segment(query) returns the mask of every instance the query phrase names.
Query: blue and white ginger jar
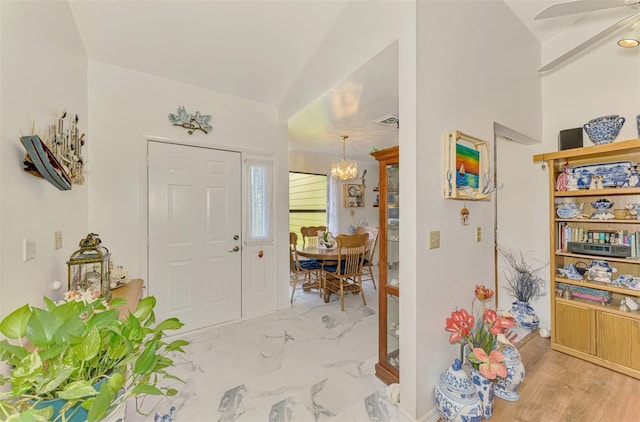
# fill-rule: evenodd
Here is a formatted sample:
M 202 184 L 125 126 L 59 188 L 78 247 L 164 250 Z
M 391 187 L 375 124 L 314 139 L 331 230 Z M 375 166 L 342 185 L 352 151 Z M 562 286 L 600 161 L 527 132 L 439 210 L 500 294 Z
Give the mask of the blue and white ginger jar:
M 503 347 L 502 352 L 504 356 L 504 360 L 507 371 L 507 378 L 502 378 L 498 377 L 494 391 L 495 396 L 508 401 L 516 401 L 520 398 L 517 389 L 523 381 L 525 376 L 525 368 L 522 362 L 518 350 L 512 345 L 508 344 Z
M 539 323 L 539 319 L 534 310 L 528 302 L 522 301 L 514 301 L 512 305 L 511 313 L 519 326 L 532 329 L 538 327 Z
M 482 408 L 474 386 L 466 372 L 461 369 L 462 364 L 460 360 L 456 358 L 452 366 L 447 369 L 440 377 L 440 381 L 435 388 L 435 400 L 436 406 L 439 411 L 444 422 L 482 422 Z

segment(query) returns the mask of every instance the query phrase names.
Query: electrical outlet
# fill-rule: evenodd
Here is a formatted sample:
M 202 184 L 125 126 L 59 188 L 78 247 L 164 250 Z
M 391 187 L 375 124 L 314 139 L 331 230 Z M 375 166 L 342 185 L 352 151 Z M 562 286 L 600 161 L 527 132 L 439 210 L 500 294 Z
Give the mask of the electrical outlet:
M 55 234 L 55 249 L 61 249 L 62 247 L 62 232 L 60 231 L 56 231 Z
M 441 247 L 440 246 L 440 231 L 436 230 L 437 231 L 430 231 L 429 234 L 429 249 L 433 249 Z
M 476 242 L 480 242 L 482 239 L 482 229 L 479 225 L 477 228 L 476 226 L 475 237 Z

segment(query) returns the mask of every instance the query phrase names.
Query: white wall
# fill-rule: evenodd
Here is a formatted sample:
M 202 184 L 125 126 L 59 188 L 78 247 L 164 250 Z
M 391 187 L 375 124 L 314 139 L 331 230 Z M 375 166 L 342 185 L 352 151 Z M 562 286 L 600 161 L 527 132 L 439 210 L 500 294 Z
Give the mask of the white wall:
M 66 289 L 67 275 L 66 262 L 88 230 L 88 186 L 75 186 L 69 191 L 60 191 L 46 181 L 28 174 L 21 170 L 25 152 L 19 140 L 21 134 L 30 134 L 30 120 L 34 122 L 37 131 L 55 123 L 65 108 L 72 117 L 78 113 L 80 130 L 87 133 L 85 155 L 93 143 L 92 135 L 88 130 L 87 85 L 87 61 L 72 14 L 66 2 L 4 2 L 0 3 L 1 13 L 1 91 L 2 113 L 1 122 L 0 231 L 1 235 L 0 248 L 0 316 L 4 315 L 27 302 L 41 306 L 43 294 L 59 300 L 61 293 L 52 291 L 53 280 L 61 280 Z M 22 260 L 23 238 L 33 239 L 36 244 L 36 258 L 27 262 Z M 63 231 L 63 249 L 54 250 L 54 231 Z
M 109 247 L 116 265 L 124 265 L 132 275 L 146 276 L 145 238 L 146 229 L 142 226 L 146 209 L 144 190 L 145 163 L 141 159 L 144 155 L 145 142 L 148 137 L 165 138 L 244 152 L 274 154 L 276 176 L 274 181 L 278 191 L 281 186 L 287 187 L 287 141 L 278 128 L 275 108 L 198 88 L 162 78 L 90 60 L 88 81 L 89 91 L 90 124 L 94 145 L 90 157 L 90 183 L 89 218 L 91 229 L 102 235 L 103 243 Z M 273 260 L 273 268 L 277 266 L 278 304 L 288 304 L 288 267 L 286 255 L 287 237 L 280 237 L 272 247 L 265 246 L 264 260 Z M 198 131 L 189 136 L 185 129 L 171 125 L 167 118 L 168 113 L 175 113 L 178 105 L 183 105 L 189 113 L 211 114 L 213 129 L 208 135 Z M 286 201 L 282 204 L 284 197 L 277 192 L 278 199 L 275 208 L 277 213 L 287 209 Z M 278 255 L 283 255 L 284 263 L 278 260 Z M 275 221 L 283 221 L 278 213 Z
M 476 283 L 493 287 L 494 279 L 494 208 L 492 201 L 456 201 L 443 199 L 443 134 L 456 129 L 490 142 L 493 151 L 493 123 L 497 122 L 533 137 L 538 137 L 541 125 L 541 83 L 536 71 L 539 64 L 539 44 L 503 2 L 485 1 L 481 2 L 419 2 L 417 9 L 418 36 L 417 41 L 417 76 L 418 90 L 416 153 L 413 157 L 401 154 L 402 173 L 408 160 L 415 160 L 417 171 L 416 193 L 418 193 L 415 249 L 419 258 L 420 269 L 408 295 L 404 275 L 401 302 L 407 297 L 415 299 L 417 325 L 415 333 L 416 341 L 416 396 L 420 398 L 416 405 L 415 415 L 424 415 L 433 405 L 433 387 L 438 381 L 439 374 L 450 365 L 459 352 L 457 345 L 449 345 L 444 328 L 445 320 L 456 307 L 470 309 Z M 432 230 L 440 230 L 441 248 L 430 250 L 427 246 L 427 233 Z M 459 212 L 464 205 L 470 210 L 470 224 L 466 227 L 460 223 Z M 482 242 L 475 242 L 475 227 L 481 227 L 483 234 Z

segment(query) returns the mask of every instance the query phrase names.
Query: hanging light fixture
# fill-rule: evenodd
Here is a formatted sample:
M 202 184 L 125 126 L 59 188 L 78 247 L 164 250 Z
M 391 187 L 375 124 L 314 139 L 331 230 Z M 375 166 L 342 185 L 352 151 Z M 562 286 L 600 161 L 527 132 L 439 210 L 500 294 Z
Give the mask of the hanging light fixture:
M 632 26 L 629 31 L 624 34 L 623 37 L 616 43 L 621 47 L 628 48 L 632 48 L 640 46 L 640 20 L 637 20 Z
M 331 173 L 332 177 L 341 180 L 345 180 L 355 178 L 357 175 L 357 163 L 354 161 L 345 159 L 345 142 L 348 137 L 347 135 L 341 135 L 343 142 L 343 157 L 341 161 L 336 161 L 332 163 L 331 168 Z

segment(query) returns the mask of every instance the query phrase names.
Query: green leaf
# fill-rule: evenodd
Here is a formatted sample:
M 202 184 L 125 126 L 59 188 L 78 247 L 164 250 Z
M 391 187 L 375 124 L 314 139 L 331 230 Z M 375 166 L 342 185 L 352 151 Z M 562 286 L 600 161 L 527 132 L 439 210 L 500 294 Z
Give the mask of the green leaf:
M 154 311 L 153 313 L 152 311 L 148 319 L 144 322 L 144 326 L 147 327 L 148 327 L 152 326 L 155 322 L 156 319 Z
M 77 316 L 73 316 L 66 319 L 61 325 L 57 331 L 54 336 L 56 343 L 63 344 L 75 344 L 81 342 L 84 336 L 85 332 L 85 325 L 83 321 Z
M 94 327 L 88 332 L 86 337 L 82 343 L 74 347 L 73 350 L 77 358 L 82 361 L 87 361 L 91 359 L 97 355 L 100 350 L 101 344 L 100 333 L 99 335 L 98 329 Z
M 68 384 L 62 391 L 58 393 L 58 397 L 67 400 L 71 400 L 82 399 L 80 398 L 95 396 L 97 393 L 93 386 L 91 385 L 89 381 L 82 380 L 80 381 L 76 381 Z
M 34 374 L 42 372 L 43 368 L 43 363 L 38 353 L 30 353 L 15 367 L 11 373 L 12 379 L 28 378 Z
M 119 307 L 123 306 L 127 303 L 127 299 L 125 298 L 113 298 L 112 300 L 111 298 L 110 305 L 113 307 Z
M 54 345 L 50 347 L 39 352 L 40 356 L 43 361 L 58 360 L 59 355 L 60 356 L 64 357 L 69 349 L 66 345 Z
M 169 397 L 174 396 L 177 394 L 177 390 L 172 388 L 169 388 L 165 389 L 165 395 Z
M 159 395 L 164 395 L 161 390 L 157 388 L 150 385 L 145 384 L 141 384 L 134 387 L 133 392 L 136 394 L 140 394 Z
M 129 314 L 128 319 L 127 317 L 128 329 L 127 338 L 134 340 L 142 339 L 143 335 L 142 328 L 139 319 L 134 316 L 133 314 Z
M 107 411 L 112 399 L 112 395 L 108 386 L 105 382 L 101 387 L 99 393 L 95 397 L 91 406 L 88 413 L 87 420 L 89 422 L 101 420 L 105 415 L 106 411 Z
M 23 347 L 10 344 L 7 340 L 2 340 L 0 343 L 0 357 L 5 361 L 15 366 L 16 364 L 16 360 L 22 360 L 29 352 Z
M 182 328 L 184 325 L 179 319 L 175 318 L 170 318 L 163 321 L 156 326 L 156 330 L 158 331 L 165 330 L 176 330 Z
M 26 333 L 26 328 L 29 320 L 32 314 L 32 312 L 29 305 L 25 305 L 17 309 L 5 317 L 0 324 L 0 332 L 6 337 L 10 339 L 18 339 L 24 337 Z
M 53 415 L 53 406 L 49 406 L 39 409 L 29 409 L 25 411 L 18 415 L 11 415 L 7 420 L 7 422 L 46 422 L 51 420 Z
M 122 373 L 118 372 L 116 373 L 115 373 L 110 376 L 107 384 L 112 392 L 116 392 L 121 389 L 124 385 L 125 381 L 125 379 Z
M 93 327 L 102 328 L 106 326 L 110 326 L 117 322 L 119 318 L 119 313 L 117 309 L 112 309 L 94 314 L 93 314 L 87 324 L 87 327 L 91 328 Z
M 151 342 L 146 345 L 145 350 L 141 354 L 136 360 L 134 367 L 134 373 L 139 374 L 147 374 L 152 372 L 157 362 L 158 358 L 156 354 L 157 350 L 156 342 Z
M 54 391 L 57 388 L 64 382 L 68 379 L 71 374 L 77 369 L 70 366 L 63 365 L 61 366 L 56 366 L 55 371 L 51 371 L 53 376 L 49 381 L 42 384 L 35 390 L 36 394 L 41 395 Z
M 47 309 L 47 310 L 52 311 L 57 308 L 58 305 L 53 301 L 45 296 L 43 297 L 43 301 Z
M 172 342 L 166 346 L 165 350 L 170 351 L 178 351 L 184 353 L 185 353 L 183 349 L 182 348 L 183 346 L 187 346 L 191 343 L 185 340 L 179 339 Z
M 156 299 L 152 296 L 147 296 L 139 301 L 138 305 L 134 314 L 136 318 L 140 320 L 144 320 L 148 318 L 156 304 Z
M 26 338 L 37 347 L 44 348 L 49 346 L 54 343 L 54 336 L 61 324 L 62 320 L 51 312 L 37 308 L 34 308 L 26 328 Z

